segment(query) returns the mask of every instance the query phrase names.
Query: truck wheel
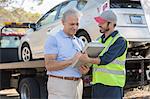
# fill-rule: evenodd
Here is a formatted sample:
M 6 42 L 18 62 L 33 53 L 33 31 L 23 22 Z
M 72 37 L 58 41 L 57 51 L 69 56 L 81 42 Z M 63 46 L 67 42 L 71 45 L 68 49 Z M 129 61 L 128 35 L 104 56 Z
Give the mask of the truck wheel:
M 25 62 L 29 61 L 33 58 L 32 57 L 31 51 L 28 45 L 26 44 L 25 43 L 22 47 L 21 52 L 21 59 Z
M 40 99 L 40 90 L 39 86 L 37 82 L 34 78 L 25 78 L 22 80 L 21 81 L 19 85 L 19 87 L 20 99 Z
M 88 33 L 84 31 L 81 31 L 79 32 L 75 35 L 79 38 L 85 43 L 91 42 L 91 39 Z
M 150 58 L 150 49 L 149 47 L 146 54 L 146 58 Z

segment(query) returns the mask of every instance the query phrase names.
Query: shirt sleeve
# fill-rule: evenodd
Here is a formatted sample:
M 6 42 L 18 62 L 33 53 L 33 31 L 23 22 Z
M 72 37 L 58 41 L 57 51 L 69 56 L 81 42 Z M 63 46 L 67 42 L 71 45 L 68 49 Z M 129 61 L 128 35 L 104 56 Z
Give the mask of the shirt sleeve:
M 49 36 L 45 43 L 44 50 L 44 54 L 58 54 L 58 50 L 56 38 L 53 36 Z
M 107 52 L 104 53 L 103 56 L 100 56 L 100 61 L 101 59 L 100 65 L 106 65 L 113 61 L 114 59 L 122 55 L 123 55 L 123 54 L 125 51 L 127 47 L 127 41 L 122 37 L 119 38 L 115 41 L 113 45 L 111 45 Z

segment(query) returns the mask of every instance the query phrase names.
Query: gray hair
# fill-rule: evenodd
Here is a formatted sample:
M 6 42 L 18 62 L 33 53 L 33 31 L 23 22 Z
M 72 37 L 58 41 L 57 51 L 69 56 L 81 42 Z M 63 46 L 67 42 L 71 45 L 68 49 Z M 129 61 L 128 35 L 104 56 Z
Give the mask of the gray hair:
M 79 10 L 74 9 L 70 9 L 68 10 L 63 13 L 62 20 L 64 20 L 65 21 L 68 16 L 77 16 L 79 19 L 81 16 L 81 12 L 77 11 Z

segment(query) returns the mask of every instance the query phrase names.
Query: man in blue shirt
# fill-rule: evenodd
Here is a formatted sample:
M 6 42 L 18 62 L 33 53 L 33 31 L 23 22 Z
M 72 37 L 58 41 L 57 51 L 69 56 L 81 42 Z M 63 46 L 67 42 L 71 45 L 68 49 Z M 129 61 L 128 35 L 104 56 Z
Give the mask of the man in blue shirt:
M 79 14 L 76 10 L 72 9 L 70 9 L 63 14 L 62 23 L 64 26 L 63 30 L 61 30 L 58 32 L 49 36 L 45 44 L 45 51 L 44 49 L 45 55 L 45 66 L 47 70 L 48 80 L 47 84 L 48 94 L 48 99 L 82 99 L 82 95 L 83 85 L 82 81 L 81 76 L 89 71 L 89 67 L 83 66 L 82 66 L 78 68 L 74 66 L 73 68 L 72 64 L 81 56 L 80 50 L 81 51 L 84 45 L 84 43 L 78 38 L 74 36 L 77 31 L 79 23 Z
M 96 17 L 95 18 L 96 22 L 97 22 L 100 29 L 100 32 L 104 34 L 96 40 L 101 43 L 104 44 L 105 48 L 104 49 L 99 55 L 99 57 L 95 58 L 91 58 L 86 54 L 81 55 L 80 60 L 81 61 L 84 63 L 90 63 L 94 64 L 93 67 L 93 78 L 92 95 L 92 99 L 122 99 L 122 89 L 123 91 L 122 87 L 124 86 L 125 82 L 125 64 L 127 49 L 127 42 L 125 38 L 120 35 L 118 31 L 114 30 L 117 22 L 117 18 L 114 12 L 110 10 L 106 10 L 108 11 L 104 11 L 100 16 Z

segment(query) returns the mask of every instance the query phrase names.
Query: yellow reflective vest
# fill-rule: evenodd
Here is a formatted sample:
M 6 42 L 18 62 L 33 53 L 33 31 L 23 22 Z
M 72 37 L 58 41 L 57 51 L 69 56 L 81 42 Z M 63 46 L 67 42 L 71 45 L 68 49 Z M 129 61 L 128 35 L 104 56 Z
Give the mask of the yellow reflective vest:
M 126 50 L 122 56 L 118 57 L 110 63 L 106 65 L 101 65 L 93 64 L 93 75 L 92 82 L 93 84 L 100 83 L 105 85 L 114 86 L 118 86 L 123 87 L 125 84 L 126 75 L 125 66 L 125 61 L 126 59 L 127 47 Z M 110 36 L 106 41 L 104 44 L 105 48 L 103 50 L 99 55 L 99 56 L 103 56 L 104 53 L 107 52 L 107 51 L 111 45 L 113 45 L 116 40 L 120 37 L 122 37 L 119 33 L 114 36 L 115 37 Z M 98 40 L 101 44 L 102 43 L 102 39 L 101 38 Z

